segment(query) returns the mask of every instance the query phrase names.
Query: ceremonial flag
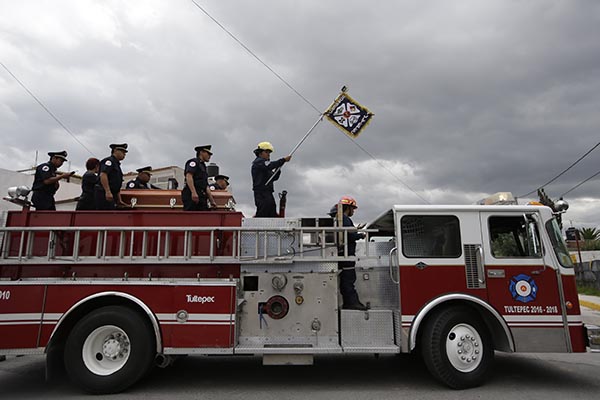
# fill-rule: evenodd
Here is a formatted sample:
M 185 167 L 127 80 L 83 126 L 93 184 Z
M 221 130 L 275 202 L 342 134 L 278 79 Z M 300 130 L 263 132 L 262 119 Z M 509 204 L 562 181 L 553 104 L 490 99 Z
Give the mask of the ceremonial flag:
M 335 100 L 329 109 L 325 112 L 325 116 L 336 126 L 349 136 L 353 138 L 356 138 L 368 124 L 374 115 L 365 107 L 361 105 L 343 91 Z

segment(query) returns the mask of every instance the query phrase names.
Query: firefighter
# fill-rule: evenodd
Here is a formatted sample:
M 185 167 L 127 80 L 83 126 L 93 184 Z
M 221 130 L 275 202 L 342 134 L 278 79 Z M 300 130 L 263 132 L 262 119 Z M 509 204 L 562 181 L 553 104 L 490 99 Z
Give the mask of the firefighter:
M 54 196 L 59 187 L 59 180 L 69 178 L 74 172 L 57 174 L 57 169 L 62 166 L 67 157 L 67 151 L 62 151 L 58 152 L 48 152 L 50 158 L 48 162 L 39 165 L 36 169 L 32 190 L 33 191 L 32 200 L 33 206 L 38 210 L 56 210 Z
M 128 206 L 122 201 L 120 192 L 123 181 L 123 175 L 120 164 L 126 155 L 128 145 L 124 143 L 122 144 L 110 144 L 111 151 L 111 155 L 100 162 L 100 173 L 98 182 L 95 187 L 95 195 L 96 209 L 101 210 L 113 210 L 118 206 Z
M 81 184 L 82 188 L 82 193 L 79 198 L 76 208 L 76 210 L 95 210 L 94 188 L 98 181 L 98 176 L 100 161 L 96 158 L 89 158 L 86 162 L 86 173 L 82 176 L 82 180 Z
M 276 206 L 275 200 L 273 195 L 274 189 L 273 182 L 279 179 L 281 171 L 273 172 L 291 159 L 291 155 L 279 159 L 275 161 L 270 161 L 270 156 L 274 149 L 270 142 L 260 142 L 254 152 L 256 158 L 252 164 L 251 171 L 253 183 L 254 198 L 256 207 L 256 212 L 255 217 L 277 217 Z M 273 175 L 273 179 L 267 184 L 267 182 Z
M 210 189 L 213 190 L 226 190 L 229 185 L 229 177 L 224 175 L 218 175 L 214 177 L 215 181 L 214 185 L 210 185 Z
M 356 278 L 355 261 L 341 261 L 337 264 L 340 271 L 340 290 L 343 300 L 343 309 L 352 310 L 367 310 L 366 306 L 360 302 L 358 294 L 355 287 Z M 335 218 L 339 207 L 342 207 L 342 227 L 355 227 L 351 218 L 358 207 L 355 199 L 349 196 L 343 196 L 336 205 L 334 205 L 330 211 L 329 215 Z M 355 256 L 356 250 L 356 241 L 363 238 L 365 234 L 357 232 L 348 232 L 347 237 L 347 256 Z M 345 247 L 341 246 L 338 250 L 338 255 L 343 256 Z
M 189 211 L 209 211 L 207 200 L 211 207 L 216 207 L 216 203 L 211 193 L 208 183 L 208 175 L 205 163 L 209 161 L 213 153 L 211 151 L 211 145 L 195 146 L 196 157 L 187 161 L 185 165 L 185 174 L 184 187 L 181 193 L 182 199 L 184 206 L 184 210 Z
M 129 181 L 126 185 L 126 189 L 161 189 L 149 183 L 152 175 L 152 166 L 145 166 L 147 167 L 137 168 L 138 176 L 133 180 Z

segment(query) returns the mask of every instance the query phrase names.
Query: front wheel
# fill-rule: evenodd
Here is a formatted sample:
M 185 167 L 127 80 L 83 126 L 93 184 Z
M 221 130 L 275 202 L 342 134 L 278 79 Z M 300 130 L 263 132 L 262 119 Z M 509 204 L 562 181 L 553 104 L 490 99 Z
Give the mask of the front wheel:
M 66 371 L 72 380 L 86 391 L 96 394 L 104 394 L 120 392 L 136 382 L 147 372 L 152 365 L 155 354 L 155 342 L 150 323 L 138 313 L 126 307 L 118 306 L 106 306 L 93 311 L 79 321 L 68 336 L 65 348 L 64 358 Z
M 434 377 L 454 389 L 462 389 L 481 385 L 486 379 L 493 361 L 494 353 L 491 339 L 486 327 L 478 316 L 474 315 L 476 311 L 466 308 L 452 308 L 438 311 L 426 321 L 421 339 L 422 356 L 427 367 Z

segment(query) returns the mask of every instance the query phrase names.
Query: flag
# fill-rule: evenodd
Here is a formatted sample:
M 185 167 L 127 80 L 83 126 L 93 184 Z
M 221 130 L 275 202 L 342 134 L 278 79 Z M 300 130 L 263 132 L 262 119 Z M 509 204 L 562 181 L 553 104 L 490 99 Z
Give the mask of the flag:
M 343 91 L 335 100 L 328 110 L 325 112 L 325 116 L 336 126 L 349 136 L 353 138 L 356 138 L 368 124 L 374 115 L 365 107 L 361 105 Z

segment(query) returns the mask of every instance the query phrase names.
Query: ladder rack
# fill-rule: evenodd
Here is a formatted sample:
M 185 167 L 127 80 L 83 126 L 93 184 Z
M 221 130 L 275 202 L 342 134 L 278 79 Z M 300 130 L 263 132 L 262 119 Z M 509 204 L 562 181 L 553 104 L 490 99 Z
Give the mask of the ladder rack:
M 197 264 L 246 264 L 353 261 L 356 257 L 348 255 L 347 237 L 349 232 L 357 232 L 355 227 L 284 227 L 280 228 L 232 227 L 163 227 L 0 227 L 0 264 L 53 264 L 60 263 L 95 264 L 103 263 L 130 264 L 150 264 L 155 263 L 178 264 L 190 263 Z M 338 255 L 338 247 L 335 241 L 336 233 L 343 237 L 343 245 L 339 246 L 342 255 Z M 370 230 L 360 230 L 365 233 L 367 242 Z

